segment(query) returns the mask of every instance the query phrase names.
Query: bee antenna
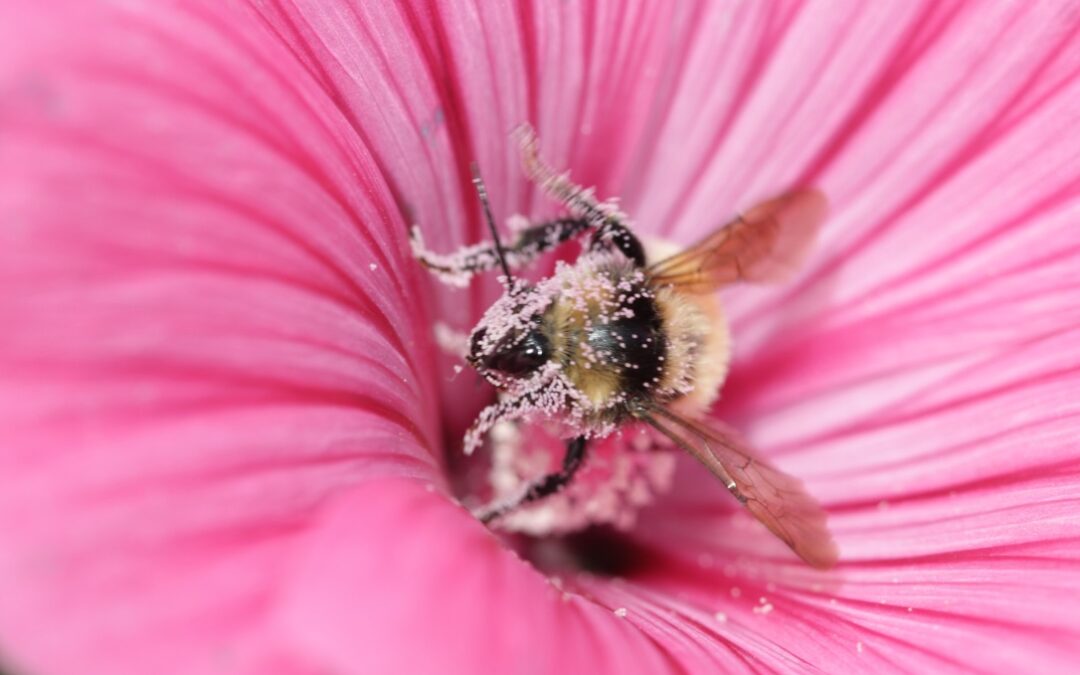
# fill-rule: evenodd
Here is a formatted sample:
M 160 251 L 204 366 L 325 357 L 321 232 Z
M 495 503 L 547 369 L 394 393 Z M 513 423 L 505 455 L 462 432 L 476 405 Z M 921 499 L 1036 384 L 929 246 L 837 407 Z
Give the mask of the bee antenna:
M 485 218 L 493 238 L 496 254 L 505 277 L 507 286 L 511 287 L 512 276 L 506 258 L 505 251 L 500 240 L 490 206 L 486 189 L 477 164 L 473 161 L 470 165 L 472 176 L 472 181 L 477 191 L 481 203 Z

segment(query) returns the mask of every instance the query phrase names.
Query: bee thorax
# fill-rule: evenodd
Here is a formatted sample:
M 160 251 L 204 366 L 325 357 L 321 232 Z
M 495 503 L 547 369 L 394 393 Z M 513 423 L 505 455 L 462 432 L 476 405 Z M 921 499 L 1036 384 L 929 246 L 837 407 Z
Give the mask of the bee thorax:
M 553 359 L 560 363 L 567 378 L 590 404 L 591 412 L 587 417 L 594 421 L 620 422 L 637 407 L 669 402 L 693 391 L 695 384 L 696 361 L 709 333 L 708 319 L 691 304 L 677 304 L 666 290 L 653 290 L 642 271 L 618 256 L 595 255 L 583 258 L 575 265 L 561 267 L 553 278 L 559 283 L 559 291 L 546 313 L 545 324 L 551 338 Z

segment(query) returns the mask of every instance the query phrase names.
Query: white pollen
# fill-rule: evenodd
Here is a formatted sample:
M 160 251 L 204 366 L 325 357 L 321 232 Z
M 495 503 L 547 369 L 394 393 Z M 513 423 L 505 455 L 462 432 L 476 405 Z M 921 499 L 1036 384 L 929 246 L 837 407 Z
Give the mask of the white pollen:
M 860 641 L 856 643 L 856 649 L 858 653 L 863 653 L 864 650 L 863 643 Z
M 722 623 L 726 622 L 727 618 L 726 614 L 723 612 L 716 612 L 714 616 L 718 622 Z
M 771 603 L 765 603 L 767 604 L 760 605 L 753 608 L 754 613 L 762 615 L 766 615 L 773 611 L 774 607 Z
M 621 607 L 614 610 L 614 615 L 620 618 L 625 618 L 628 614 L 628 609 Z
M 374 263 L 370 263 L 368 268 L 372 271 L 376 271 L 378 269 L 378 265 Z

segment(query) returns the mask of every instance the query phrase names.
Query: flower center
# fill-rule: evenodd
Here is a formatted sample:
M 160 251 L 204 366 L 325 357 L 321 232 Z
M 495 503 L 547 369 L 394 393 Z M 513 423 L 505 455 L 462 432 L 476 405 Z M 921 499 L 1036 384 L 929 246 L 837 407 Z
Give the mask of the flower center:
M 650 564 L 651 555 L 623 531 L 612 527 L 594 526 L 573 534 L 549 537 L 520 537 L 513 543 L 516 551 L 541 571 L 552 577 L 570 573 L 588 573 L 596 576 L 625 578 L 632 577 Z
M 502 517 L 494 525 L 500 529 L 537 536 L 566 535 L 600 524 L 628 531 L 635 524 L 639 510 L 670 488 L 675 462 L 674 452 L 657 444 L 651 433 L 629 424 L 607 438 L 590 440 L 587 445 L 585 464 L 568 485 L 557 493 L 534 503 L 525 504 Z M 565 453 L 565 441 L 558 436 L 555 427 L 541 422 L 499 424 L 490 435 L 491 461 L 488 479 L 494 500 L 513 500 L 546 474 L 558 471 Z

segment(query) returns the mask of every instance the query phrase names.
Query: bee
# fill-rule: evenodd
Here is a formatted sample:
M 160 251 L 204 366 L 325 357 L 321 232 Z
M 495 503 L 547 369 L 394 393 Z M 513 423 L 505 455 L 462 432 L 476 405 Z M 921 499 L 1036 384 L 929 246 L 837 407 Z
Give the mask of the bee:
M 686 250 L 652 262 L 624 216 L 613 202 L 603 202 L 541 161 L 536 135 L 526 126 L 515 132 L 526 174 L 539 188 L 564 206 L 569 215 L 519 229 L 515 240 L 506 247 L 500 241 L 483 181 L 473 164 L 473 181 L 493 240 L 443 256 L 425 249 L 418 227 L 412 230 L 412 248 L 420 263 L 446 282 L 463 285 L 476 273 L 499 269 L 505 292 L 486 312 L 467 338 L 467 362 L 501 392 L 497 401 L 483 409 L 464 437 L 464 452 L 471 453 L 497 423 L 539 416 L 559 421 L 567 441 L 561 469 L 533 480 L 513 499 L 485 506 L 476 515 L 487 524 L 521 506 L 548 497 L 569 484 L 584 462 L 589 441 L 607 436 L 629 423 L 643 423 L 702 463 L 746 509 L 808 564 L 824 569 L 835 563 L 838 554 L 826 528 L 824 510 L 804 491 L 801 482 L 758 458 L 737 433 L 702 414 L 718 393 L 726 374 L 731 339 L 712 292 L 731 283 L 779 280 L 796 267 L 806 254 L 827 211 L 826 199 L 817 190 L 795 190 L 760 204 L 738 216 Z M 531 284 L 511 273 L 562 243 L 589 235 L 573 265 L 560 262 L 551 276 Z

